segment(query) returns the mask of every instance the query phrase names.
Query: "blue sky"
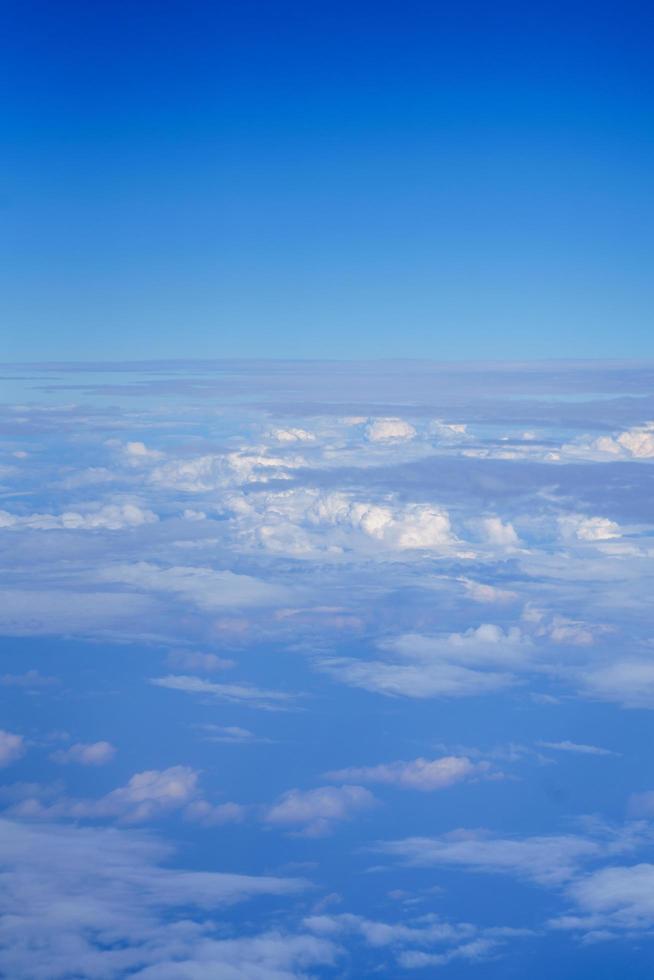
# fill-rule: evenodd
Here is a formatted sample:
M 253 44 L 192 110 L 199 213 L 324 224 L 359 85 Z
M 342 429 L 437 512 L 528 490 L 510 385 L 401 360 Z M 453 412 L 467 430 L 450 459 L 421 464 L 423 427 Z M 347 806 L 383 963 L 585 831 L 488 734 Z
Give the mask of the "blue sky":
M 652 121 L 651 8 L 641 3 L 554 4 L 422 3 L 139 3 L 121 6 L 109 3 L 10 4 L 3 31 L 2 319 L 4 360 L 181 357 L 428 357 L 433 359 L 652 356 Z
M 654 701 L 652 644 L 654 417 L 651 367 L 615 362 L 449 365 L 409 362 L 187 361 L 166 363 L 6 367 L 0 421 L 0 947 L 0 972 L 17 980 L 69 980 L 72 976 L 177 980 L 357 980 L 362 976 L 472 978 L 649 978 L 654 924 L 654 793 L 648 733 Z

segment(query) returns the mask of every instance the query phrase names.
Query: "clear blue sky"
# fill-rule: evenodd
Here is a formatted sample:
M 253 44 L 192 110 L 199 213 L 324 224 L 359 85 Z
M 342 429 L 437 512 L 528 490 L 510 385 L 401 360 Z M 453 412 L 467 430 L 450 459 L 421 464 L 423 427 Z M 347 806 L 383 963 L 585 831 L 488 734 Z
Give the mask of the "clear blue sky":
M 225 356 L 498 358 L 516 357 L 652 357 L 653 118 L 652 12 L 645 3 L 333 2 L 102 2 L 14 2 L 4 6 L 2 53 L 2 357 L 6 359 Z

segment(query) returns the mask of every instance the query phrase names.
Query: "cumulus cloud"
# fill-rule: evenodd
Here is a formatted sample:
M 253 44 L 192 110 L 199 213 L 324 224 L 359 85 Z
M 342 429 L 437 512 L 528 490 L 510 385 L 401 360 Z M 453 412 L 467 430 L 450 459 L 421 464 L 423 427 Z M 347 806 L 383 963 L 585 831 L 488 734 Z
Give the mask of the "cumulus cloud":
M 446 756 L 435 759 L 418 758 L 410 761 L 401 761 L 367 767 L 353 767 L 328 773 L 327 778 L 334 781 L 354 781 L 364 783 L 376 783 L 390 785 L 405 789 L 414 789 L 426 792 L 446 788 L 455 784 L 487 773 L 489 766 L 487 762 L 474 763 L 466 757 Z
M 561 535 L 565 539 L 575 539 L 587 542 L 602 541 L 621 537 L 621 528 L 617 523 L 606 518 L 600 517 L 588 517 L 577 513 L 558 517 L 558 523 Z
M 345 785 L 338 787 L 321 787 L 309 790 L 292 789 L 283 794 L 278 801 L 267 809 L 264 820 L 269 825 L 293 830 L 302 836 L 317 837 L 330 833 L 338 822 L 350 819 L 357 814 L 371 808 L 375 803 L 375 799 L 371 793 L 363 787 L 355 785 Z
M 39 799 L 26 798 L 12 810 L 15 815 L 27 818 L 51 819 L 58 818 L 89 819 L 115 819 L 127 823 L 140 823 L 159 818 L 168 812 L 181 809 L 198 796 L 198 772 L 186 766 L 176 766 L 163 770 L 150 770 L 134 774 L 126 784 L 97 799 L 84 799 L 62 798 L 47 806 L 43 805 Z
M 384 551 L 430 551 L 442 554 L 452 554 L 459 543 L 453 533 L 448 512 L 435 504 L 401 503 L 389 497 L 376 501 L 361 500 L 347 493 L 295 489 L 283 492 L 231 498 L 229 502 L 241 533 L 252 541 L 270 551 L 311 558 L 318 554 L 340 555 L 359 551 L 365 554 Z
M 274 428 L 271 433 L 273 439 L 280 443 L 298 443 L 315 441 L 315 435 L 307 430 L 297 427 L 290 427 L 286 428 Z
M 638 425 L 609 436 L 602 436 L 592 440 L 582 438 L 572 443 L 565 444 L 562 448 L 563 456 L 616 460 L 645 460 L 654 458 L 654 421 L 649 421 Z
M 379 418 L 371 421 L 366 428 L 366 438 L 371 442 L 385 442 L 404 441 L 413 439 L 416 435 L 416 430 L 411 424 L 399 418 Z
M 112 761 L 116 753 L 116 748 L 109 741 L 98 741 L 93 743 L 75 743 L 67 749 L 55 752 L 52 756 L 53 761 L 62 764 L 75 763 L 86 766 L 99 766 L 104 765 Z

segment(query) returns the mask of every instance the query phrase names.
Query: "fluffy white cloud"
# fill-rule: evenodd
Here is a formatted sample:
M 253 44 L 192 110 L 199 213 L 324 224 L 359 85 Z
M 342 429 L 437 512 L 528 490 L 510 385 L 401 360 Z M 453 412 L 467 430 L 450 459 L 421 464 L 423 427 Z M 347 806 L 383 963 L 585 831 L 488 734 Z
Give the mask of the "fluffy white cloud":
M 97 799 L 84 799 L 62 798 L 45 807 L 38 798 L 28 797 L 13 808 L 12 813 L 21 817 L 47 819 L 62 818 L 85 819 L 115 819 L 127 823 L 139 823 L 155 819 L 170 811 L 181 809 L 198 796 L 198 772 L 186 766 L 175 766 L 164 770 L 151 770 L 137 773 L 124 785 Z
M 25 740 L 21 735 L 4 730 L 0 730 L 0 767 L 8 766 L 23 756 L 26 750 Z
M 116 748 L 109 741 L 100 741 L 92 743 L 75 743 L 67 749 L 55 752 L 52 756 L 53 760 L 60 764 L 76 763 L 87 766 L 101 766 L 112 761 L 116 753 Z
M 399 418 L 379 418 L 371 421 L 366 428 L 366 436 L 369 441 L 374 442 L 385 442 L 404 441 L 413 439 L 416 434 L 415 428 L 409 423 Z
M 267 550 L 309 558 L 319 554 L 341 555 L 350 552 L 374 553 L 382 550 L 401 551 L 419 550 L 451 555 L 459 543 L 453 533 L 448 512 L 433 504 L 400 503 L 392 499 L 364 501 L 345 493 L 294 489 L 277 493 L 231 497 L 228 501 L 242 535 Z
M 322 836 L 332 831 L 338 822 L 349 819 L 358 813 L 375 805 L 375 799 L 369 791 L 363 787 L 354 785 L 344 785 L 339 787 L 322 787 L 305 791 L 294 789 L 288 791 L 273 805 L 268 808 L 264 818 L 267 824 L 284 828 L 298 828 L 297 832 L 304 836 Z
M 602 436 L 593 440 L 583 439 L 564 445 L 561 451 L 563 456 L 597 459 L 627 459 L 644 460 L 654 458 L 654 421 L 650 421 L 623 431 L 610 436 Z
M 315 435 L 304 429 L 296 427 L 289 427 L 287 428 L 276 428 L 272 430 L 271 435 L 278 443 L 285 443 L 310 442 L 315 441 Z
M 566 540 L 575 539 L 587 542 L 602 541 L 621 537 L 621 529 L 619 524 L 606 518 L 598 517 L 589 517 L 578 514 L 564 515 L 558 518 L 558 523 L 561 535 Z
M 424 791 L 431 791 L 445 788 L 474 777 L 482 775 L 488 771 L 489 766 L 486 762 L 474 763 L 466 757 L 447 756 L 435 759 L 418 758 L 410 761 L 401 761 L 369 767 L 353 767 L 328 773 L 327 778 L 334 781 L 355 781 L 365 783 L 377 783 Z
M 513 526 L 509 522 L 504 523 L 500 518 L 494 516 L 492 517 L 482 518 L 479 522 L 483 535 L 487 543 L 492 546 L 511 551 L 519 548 L 521 544 L 520 540 Z

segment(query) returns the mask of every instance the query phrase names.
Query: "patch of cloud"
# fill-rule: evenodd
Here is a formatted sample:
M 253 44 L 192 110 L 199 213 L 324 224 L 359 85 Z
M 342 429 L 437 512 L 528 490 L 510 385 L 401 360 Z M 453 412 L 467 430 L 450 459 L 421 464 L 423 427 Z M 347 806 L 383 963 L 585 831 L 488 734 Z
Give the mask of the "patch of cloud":
M 315 435 L 307 430 L 297 427 L 290 427 L 286 428 L 275 428 L 270 432 L 273 439 L 280 443 L 296 443 L 311 442 L 315 441 Z
M 59 750 L 50 757 L 57 763 L 65 765 L 71 763 L 75 763 L 85 766 L 101 766 L 113 761 L 117 750 L 114 745 L 107 741 L 98 741 L 93 743 L 76 743 L 64 750 Z
M 588 542 L 603 541 L 620 537 L 622 532 L 619 524 L 606 518 L 598 517 L 588 517 L 577 513 L 558 517 L 558 524 L 561 535 L 565 540 L 577 540 Z
M 132 831 L 101 828 L 23 824 L 4 819 L 0 823 L 0 913 L 0 972 L 17 980 L 64 980 L 72 976 L 101 977 L 136 976 L 155 980 L 173 980 L 210 975 L 231 980 L 292 980 L 305 970 L 333 962 L 339 951 L 332 941 L 304 932 L 273 931 L 229 939 L 213 920 L 216 909 L 253 899 L 285 900 L 301 893 L 309 883 L 299 878 L 248 875 L 167 867 L 172 850 L 157 838 Z
M 110 530 L 115 531 L 138 527 L 158 521 L 158 516 L 152 511 L 133 503 L 105 504 L 95 509 L 89 508 L 82 511 L 67 511 L 58 515 L 39 513 L 23 516 L 12 514 L 6 511 L 0 511 L 0 528 L 12 530 L 26 528 L 44 530 L 60 529 L 69 530 Z
M 585 755 L 604 756 L 615 756 L 619 753 L 600 747 L 581 743 L 577 743 L 567 740 L 557 742 L 539 741 L 537 744 L 541 747 L 556 751 Z
M 27 747 L 23 736 L 15 733 L 0 729 L 0 767 L 5 767 L 16 761 L 24 755 Z
M 289 693 L 258 688 L 245 684 L 227 684 L 211 682 L 199 677 L 188 675 L 168 675 L 163 677 L 154 678 L 149 682 L 155 686 L 190 694 L 195 694 L 220 701 L 240 703 L 256 708 L 273 711 L 286 710 L 290 709 L 294 699 L 298 696 Z
M 416 435 L 416 429 L 411 424 L 400 418 L 379 418 L 371 421 L 367 426 L 365 432 L 367 440 L 371 442 L 401 442 L 414 439 Z
M 160 592 L 176 595 L 182 600 L 207 611 L 226 608 L 273 605 L 289 597 L 286 589 L 267 583 L 251 576 L 235 573 L 229 570 L 215 570 L 209 567 L 187 566 L 164 566 L 142 561 L 131 564 L 116 564 L 102 569 L 98 576 L 101 581 L 124 584 L 145 592 Z
M 376 801 L 372 794 L 362 786 L 352 785 L 344 785 L 339 787 L 321 787 L 309 790 L 292 789 L 284 793 L 277 802 L 267 809 L 264 819 L 268 825 L 290 830 L 300 836 L 317 837 L 331 833 L 339 822 L 350 819 L 357 814 L 374 806 Z
M 443 789 L 464 781 L 486 775 L 489 769 L 489 764 L 484 762 L 474 763 L 467 757 L 447 756 L 435 759 L 418 758 L 410 761 L 401 761 L 367 767 L 352 767 L 325 774 L 327 779 L 338 782 L 376 783 L 394 786 L 401 789 L 413 789 L 425 792 Z
M 557 886 L 573 879 L 585 862 L 616 856 L 632 850 L 642 842 L 641 828 L 627 828 L 623 831 L 591 836 L 575 834 L 522 837 L 494 837 L 490 832 L 475 830 L 458 830 L 435 837 L 416 837 L 377 843 L 375 850 L 398 859 L 411 867 L 450 867 L 477 873 L 505 874 L 546 886 Z

